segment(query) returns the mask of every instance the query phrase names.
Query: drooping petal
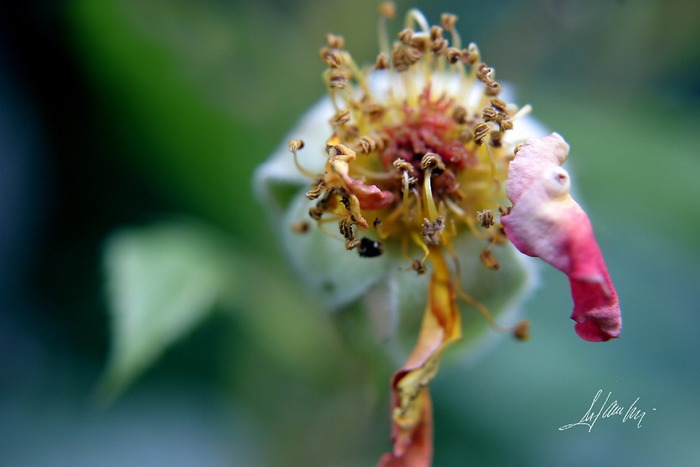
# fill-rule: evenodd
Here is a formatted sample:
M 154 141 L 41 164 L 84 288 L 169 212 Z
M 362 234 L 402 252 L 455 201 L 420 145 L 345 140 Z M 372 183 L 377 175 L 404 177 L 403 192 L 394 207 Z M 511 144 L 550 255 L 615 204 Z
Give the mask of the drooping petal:
M 569 194 L 570 182 L 569 175 L 561 166 L 568 154 L 568 145 L 559 134 L 553 133 L 548 136 L 529 140 L 520 148 L 510 165 L 506 185 L 506 193 L 513 205 L 510 214 L 501 217 L 508 238 L 522 253 L 541 258 L 569 276 L 574 304 L 572 319 L 576 321 L 575 330 L 581 338 L 590 341 L 604 341 L 620 336 L 621 319 L 618 299 L 602 255 L 595 239 L 589 218 Z
M 461 338 L 461 318 L 457 307 L 455 286 L 448 267 L 438 247 L 432 247 L 431 252 L 431 260 L 434 270 L 430 278 L 427 304 L 417 344 L 402 368 L 395 373 L 392 379 L 392 434 L 393 452 L 382 457 L 379 466 L 430 466 L 432 458 L 432 413 L 429 394 L 427 388 L 437 372 L 445 348 L 455 341 Z

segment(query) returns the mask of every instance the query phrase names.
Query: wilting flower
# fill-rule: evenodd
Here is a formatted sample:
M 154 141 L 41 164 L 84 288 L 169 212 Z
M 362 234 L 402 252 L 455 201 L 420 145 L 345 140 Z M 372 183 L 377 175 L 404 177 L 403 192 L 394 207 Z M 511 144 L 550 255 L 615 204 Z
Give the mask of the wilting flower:
M 271 209 L 288 253 L 300 275 L 328 308 L 338 308 L 360 298 L 370 311 L 379 337 L 388 338 L 398 329 L 412 334 L 413 350 L 392 379 L 393 452 L 381 458 L 381 465 L 428 465 L 432 457 L 432 415 L 428 385 L 435 376 L 446 347 L 462 338 L 462 326 L 471 338 L 482 329 L 467 315 L 461 316 L 458 305 L 460 299 L 485 315 L 493 328 L 504 329 L 493 321 L 493 311 L 513 310 L 533 285 L 533 272 L 509 242 L 528 255 L 541 257 L 570 276 L 575 305 L 574 316 L 579 334 L 590 341 L 616 337 L 619 330 L 617 299 L 585 214 L 568 195 L 568 182 L 556 178 L 565 153 L 552 168 L 544 163 L 553 154 L 560 157 L 563 142 L 558 135 L 534 140 L 545 132 L 527 116 L 530 108 L 507 103 L 492 69 L 483 62 L 476 44 L 462 45 L 454 15 L 443 15 L 439 26 L 430 26 L 420 11 L 410 10 L 396 42 L 390 48 L 385 21 L 394 15 L 393 5 L 383 3 L 379 25 L 382 50 L 371 70 L 363 71 L 353 60 L 340 36 L 328 35 L 320 56 L 328 67 L 324 75 L 330 94 L 306 114 L 287 145 L 256 171 L 255 185 L 262 200 Z M 527 322 L 521 322 L 510 329 L 517 338 L 527 339 Z M 418 323 L 416 307 L 423 307 L 422 320 Z

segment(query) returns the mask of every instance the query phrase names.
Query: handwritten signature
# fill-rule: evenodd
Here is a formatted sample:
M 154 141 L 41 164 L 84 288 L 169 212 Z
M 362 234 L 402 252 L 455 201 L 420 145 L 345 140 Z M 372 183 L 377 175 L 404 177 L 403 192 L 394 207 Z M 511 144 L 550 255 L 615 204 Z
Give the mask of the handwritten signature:
M 576 426 L 587 426 L 589 433 L 599 418 L 609 418 L 617 416 L 623 416 L 622 422 L 633 421 L 637 421 L 637 428 L 641 428 L 643 420 L 647 412 L 641 410 L 636 405 L 640 398 L 636 398 L 626 411 L 624 406 L 620 405 L 616 399 L 608 404 L 608 402 L 613 392 L 608 392 L 608 394 L 597 412 L 594 408 L 604 390 L 598 390 L 591 403 L 589 408 L 578 422 L 569 424 L 559 427 L 559 431 L 567 430 Z M 656 407 L 651 410 L 655 411 Z

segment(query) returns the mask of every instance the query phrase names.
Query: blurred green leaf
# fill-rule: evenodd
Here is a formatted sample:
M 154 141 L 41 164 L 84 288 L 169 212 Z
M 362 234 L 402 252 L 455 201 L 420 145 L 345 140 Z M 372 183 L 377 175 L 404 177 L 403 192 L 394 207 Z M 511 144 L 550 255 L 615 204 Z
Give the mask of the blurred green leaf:
M 113 398 L 137 376 L 154 362 L 163 351 L 197 325 L 214 309 L 214 304 L 241 292 L 235 269 L 237 257 L 224 237 L 211 229 L 191 221 L 173 221 L 140 228 L 127 228 L 116 232 L 107 240 L 104 255 L 109 305 L 112 315 L 112 352 L 101 390 L 109 398 Z

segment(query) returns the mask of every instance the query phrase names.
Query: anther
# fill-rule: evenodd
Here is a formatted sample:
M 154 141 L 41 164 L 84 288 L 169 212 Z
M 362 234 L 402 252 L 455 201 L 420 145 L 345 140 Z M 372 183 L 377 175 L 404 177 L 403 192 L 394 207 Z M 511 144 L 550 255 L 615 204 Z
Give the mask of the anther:
M 305 221 L 300 221 L 291 225 L 291 228 L 292 232 L 302 234 L 306 233 L 310 230 L 310 226 L 309 222 Z
M 475 126 L 473 131 L 475 143 L 479 146 L 483 145 L 483 141 L 490 131 L 490 127 L 486 123 L 482 122 Z
M 494 224 L 494 217 L 493 212 L 487 209 L 487 210 L 477 212 L 477 218 L 480 225 L 484 228 L 488 228 Z
M 386 69 L 390 67 L 390 62 L 389 58 L 384 52 L 378 54 L 374 67 L 375 69 L 380 70 Z
M 396 7 L 394 3 L 395 2 L 387 1 L 381 3 L 379 7 L 379 13 L 385 18 L 389 20 L 394 19 L 396 12 Z
M 494 108 L 500 112 L 505 113 L 507 113 L 507 104 L 503 101 L 497 98 L 493 98 L 490 102 L 493 107 Z
M 424 265 L 421 261 L 417 259 L 412 259 L 411 269 L 416 271 L 418 275 L 422 275 L 426 273 L 426 269 Z
M 397 36 L 400 41 L 405 45 L 409 45 L 412 38 L 415 33 L 412 29 L 408 28 L 406 28 L 399 32 Z
M 423 157 L 421 161 L 421 169 L 425 171 L 430 170 L 438 174 L 445 170 L 445 166 L 440 156 L 436 153 L 428 152 Z
M 515 338 L 520 341 L 525 341 L 529 340 L 530 334 L 530 323 L 528 320 L 524 320 L 517 323 L 512 332 L 512 333 Z
M 395 160 L 392 164 L 395 168 L 402 171 L 406 171 L 410 173 L 412 173 L 414 169 L 413 165 L 401 158 L 399 158 Z
M 443 29 L 449 32 L 453 31 L 456 24 L 458 20 L 457 16 L 453 14 L 448 14 L 446 13 L 441 15 L 440 25 L 441 25 Z
M 315 186 L 308 191 L 307 190 L 306 196 L 309 200 L 313 200 L 318 198 L 325 187 L 325 185 L 322 179 L 317 181 Z
M 362 242 L 356 238 L 352 238 L 350 239 L 346 239 L 345 242 L 345 246 L 347 250 L 351 250 L 357 247 Z
M 452 117 L 455 122 L 459 124 L 465 124 L 467 120 L 467 115 L 468 115 L 467 111 L 465 107 L 460 105 L 456 105 L 453 110 L 452 115 Z
M 342 63 L 342 58 L 340 54 L 337 50 L 330 50 L 324 55 L 324 60 L 329 67 L 335 68 L 339 67 Z
M 450 64 L 456 64 L 461 58 L 461 51 L 456 48 L 452 47 L 449 47 L 443 51 L 444 55 L 447 60 Z
M 331 48 L 342 49 L 344 48 L 344 40 L 343 36 L 332 34 L 330 34 L 330 33 L 326 35 L 326 41 L 327 45 Z
M 339 221 L 339 232 L 346 240 L 353 239 L 354 237 L 353 225 L 351 224 L 347 218 Z
M 440 244 L 440 238 L 444 229 L 445 225 L 445 220 L 443 216 L 438 216 L 433 223 L 427 219 L 424 219 L 422 226 L 423 227 L 422 236 L 425 244 L 429 246 L 436 246 Z
M 340 109 L 335 113 L 330 122 L 333 126 L 342 125 L 350 121 L 350 111 L 347 109 Z
M 500 264 L 493 254 L 490 249 L 486 248 L 480 253 L 480 259 L 483 264 L 490 269 L 494 271 L 500 269 Z
M 408 68 L 420 60 L 421 55 L 420 51 L 414 48 L 403 45 L 399 45 L 392 51 L 392 60 L 396 71 L 401 72 L 408 70 Z
M 288 144 L 288 145 L 290 152 L 294 153 L 304 147 L 304 141 L 300 139 L 291 139 Z
M 359 148 L 359 152 L 365 154 L 369 154 L 377 150 L 377 144 L 374 139 L 366 135 L 361 137 L 358 143 Z

